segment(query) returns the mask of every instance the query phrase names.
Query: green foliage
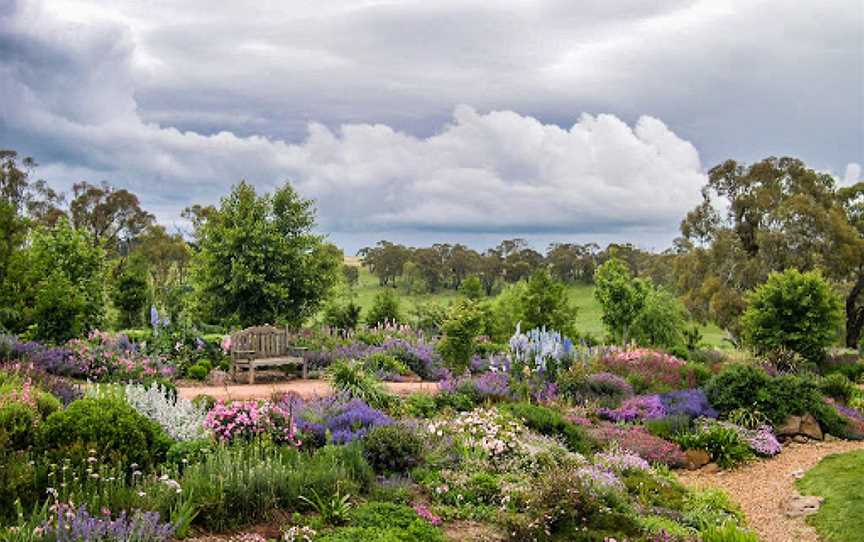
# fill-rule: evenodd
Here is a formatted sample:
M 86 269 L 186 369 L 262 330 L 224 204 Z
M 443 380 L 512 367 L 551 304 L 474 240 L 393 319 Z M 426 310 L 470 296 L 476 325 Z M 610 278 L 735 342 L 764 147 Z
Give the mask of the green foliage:
M 362 308 L 351 299 L 344 303 L 332 303 L 327 306 L 324 313 L 324 323 L 329 326 L 337 329 L 346 330 L 352 330 L 356 328 L 360 321 Z
M 788 269 L 780 273 L 772 273 L 766 283 L 757 288 L 747 296 L 748 306 L 741 318 L 744 341 L 759 354 L 784 349 L 796 352 L 811 362 L 820 363 L 824 360 L 825 349 L 835 339 L 842 320 L 841 301 L 818 271 L 802 273 L 795 269 Z
M 703 542 L 759 542 L 759 538 L 754 532 L 744 529 L 733 522 L 727 522 L 719 526 L 711 526 L 701 532 L 701 538 Z
M 198 439 L 192 440 L 174 442 L 167 451 L 166 458 L 166 462 L 175 466 L 182 467 L 187 464 L 196 463 L 201 461 L 210 453 L 215 449 L 216 445 L 209 439 Z
M 705 387 L 706 396 L 713 407 L 722 414 L 726 414 L 738 408 L 755 406 L 759 392 L 768 387 L 771 379 L 765 371 L 751 365 L 741 364 L 735 364 L 727 367 L 710 380 Z
M 394 400 L 379 380 L 363 368 L 362 364 L 354 361 L 344 360 L 337 360 L 330 365 L 327 374 L 329 382 L 334 389 L 351 397 L 357 398 L 376 408 L 384 408 Z
M 61 342 L 98 327 L 102 322 L 105 304 L 104 293 L 104 279 L 105 255 L 101 248 L 93 246 L 82 232 L 75 230 L 64 220 L 60 220 L 53 228 L 42 227 L 35 229 L 31 236 L 30 249 L 21 255 L 19 263 L 22 312 L 25 316 L 25 324 L 34 326 L 33 337 L 40 340 Z
M 508 341 L 518 323 L 523 320 L 522 307 L 522 300 L 527 290 L 527 284 L 523 281 L 506 286 L 488 305 L 488 313 L 485 334 L 500 342 Z
M 406 505 L 387 502 L 378 502 L 372 501 L 356 507 L 348 513 L 348 520 L 353 527 L 367 528 L 371 527 L 384 528 L 394 528 L 403 529 L 407 528 L 419 518 L 415 511 Z
M 401 322 L 400 305 L 397 295 L 390 289 L 384 289 L 376 295 L 372 306 L 367 313 L 366 320 L 367 324 L 372 325 L 382 324 L 386 322 L 395 323 Z
M 245 327 L 256 324 L 282 322 L 297 326 L 316 313 L 336 282 L 341 269 L 342 259 L 339 250 L 323 241 L 323 237 L 313 234 L 314 212 L 311 201 L 300 198 L 288 183 L 271 194 L 258 196 L 252 186 L 244 181 L 235 186 L 230 194 L 221 201 L 220 207 L 208 215 L 196 232 L 199 248 L 194 260 L 193 273 L 198 309 L 207 321 Z
M 25 403 L 13 400 L 0 404 L 0 443 L 3 447 L 7 447 L 11 450 L 27 450 L 34 444 L 35 428 L 39 420 L 39 414 L 33 407 Z
M 437 348 L 449 369 L 456 374 L 464 373 L 474 352 L 476 337 L 481 334 L 483 323 L 483 314 L 476 303 L 466 300 L 458 303 L 451 307 L 447 318 L 442 325 L 443 337 L 438 343 Z
M 151 295 L 150 291 L 148 263 L 143 254 L 135 251 L 130 257 L 120 260 L 114 270 L 111 292 L 111 301 L 119 313 L 119 327 L 128 328 L 140 326 L 144 321 L 145 308 L 149 306 Z
M 845 404 L 857 393 L 857 386 L 845 376 L 840 373 L 834 373 L 820 379 L 818 385 L 820 390 L 825 396 L 830 397 Z
M 668 440 L 673 440 L 677 435 L 689 432 L 692 426 L 690 417 L 685 414 L 679 414 L 656 419 L 645 420 L 644 424 L 647 430 L 653 435 Z
M 621 479 L 630 495 L 634 498 L 639 505 L 648 508 L 653 508 L 657 507 L 669 510 L 680 510 L 688 493 L 686 488 L 678 482 L 674 476 L 660 476 L 654 471 L 647 471 L 630 469 L 621 475 Z
M 683 346 L 684 340 L 683 332 L 685 328 L 685 309 L 679 300 L 665 290 L 652 287 L 647 288 L 643 306 L 634 320 L 630 331 L 632 339 L 639 345 L 657 347 L 667 349 Z
M 419 518 L 405 528 L 388 527 L 343 527 L 316 537 L 316 542 L 445 542 L 446 539 L 439 529 Z
M 308 510 L 310 506 L 300 497 L 317 495 L 325 501 L 335 496 L 357 495 L 369 487 L 374 477 L 373 472 L 363 458 L 362 449 L 357 445 L 323 447 L 311 455 L 289 448 L 280 448 L 254 444 L 217 447 L 201 461 L 190 465 L 186 468 L 180 481 L 183 489 L 191 494 L 200 510 L 195 523 L 214 531 L 223 531 L 269 518 L 275 510 L 293 511 Z
M 90 448 L 115 459 L 147 467 L 162 462 L 172 441 L 159 425 L 138 413 L 134 408 L 119 400 L 86 398 L 73 402 L 64 410 L 51 415 L 39 425 L 36 440 L 39 447 L 56 459 L 66 457 L 81 461 Z
M 333 494 L 326 496 L 319 495 L 314 488 L 311 489 L 312 497 L 302 495 L 298 498 L 307 504 L 320 516 L 321 520 L 328 524 L 335 525 L 345 524 L 348 512 L 352 506 L 350 494 L 342 494 L 338 486 L 336 490 Z
M 423 458 L 423 441 L 415 429 L 399 424 L 392 424 L 374 428 L 363 437 L 364 457 L 377 473 L 403 473 L 420 464 Z
M 727 493 L 719 489 L 711 488 L 709 489 L 692 491 L 687 494 L 684 500 L 683 513 L 683 523 L 703 531 L 715 526 L 730 523 L 743 526 L 744 518 L 740 510 L 731 500 Z
M 560 412 L 548 407 L 523 402 L 521 403 L 508 403 L 501 408 L 510 413 L 515 417 L 521 419 L 527 427 L 539 433 L 549 436 L 560 438 L 571 451 L 586 453 L 590 448 L 589 441 L 584 432 L 580 427 L 566 420 Z
M 402 375 L 407 375 L 412 373 L 406 363 L 395 356 L 385 352 L 375 352 L 362 360 L 362 365 L 365 370 L 374 374 L 379 372 Z
M 482 282 L 478 276 L 472 275 L 463 280 L 459 287 L 459 291 L 466 297 L 471 300 L 476 301 L 485 297 L 486 293 L 483 287 Z
M 707 451 L 713 461 L 722 468 L 731 468 L 752 458 L 753 454 L 749 446 L 734 429 L 717 424 L 711 424 L 694 432 L 679 434 L 673 438 L 683 449 L 699 449 Z
M 198 380 L 204 380 L 210 372 L 211 368 L 209 364 L 205 364 L 200 362 L 188 368 L 187 372 L 188 376 L 193 379 Z
M 806 495 L 818 495 L 826 499 L 817 513 L 808 520 L 816 529 L 824 540 L 835 542 L 851 542 L 861 540 L 861 523 L 852 519 L 864 517 L 864 501 L 861 497 L 861 482 L 864 477 L 864 450 L 849 453 L 829 455 L 797 482 L 799 490 Z
M 575 330 L 573 324 L 577 310 L 571 306 L 566 291 L 566 285 L 562 282 L 553 279 L 547 271 L 541 270 L 532 274 L 527 282 L 527 287 L 524 292 L 521 299 L 522 328 L 526 330 L 538 328 L 544 328 L 558 331 L 566 336 L 572 336 Z
M 626 343 L 631 337 L 631 330 L 644 306 L 649 289 L 649 285 L 641 279 L 634 279 L 627 264 L 620 260 L 612 258 L 596 269 L 594 279 L 596 287 L 594 293 L 603 310 L 602 320 L 608 331 L 617 342 Z

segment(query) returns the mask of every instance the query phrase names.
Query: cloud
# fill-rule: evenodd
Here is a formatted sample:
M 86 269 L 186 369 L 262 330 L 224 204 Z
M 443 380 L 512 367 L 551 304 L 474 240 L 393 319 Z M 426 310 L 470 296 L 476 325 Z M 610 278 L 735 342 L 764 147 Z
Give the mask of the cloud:
M 698 201 L 704 167 L 722 159 L 754 160 L 772 154 L 796 154 L 818 169 L 832 169 L 863 159 L 860 34 L 860 3 L 843 0 L 830 10 L 804 3 L 685 0 L 657 3 L 561 2 L 340 2 L 261 5 L 159 2 L 72 0 L 43 3 L 0 0 L 0 144 L 32 154 L 45 165 L 39 172 L 50 181 L 104 180 L 136 190 L 162 220 L 173 221 L 182 207 L 193 202 L 213 203 L 242 177 L 267 190 L 289 178 L 305 196 L 317 199 L 322 229 L 341 232 L 473 232 L 478 238 L 488 234 L 639 236 L 652 231 L 668 242 L 684 212 Z
M 848 185 L 852 185 L 858 182 L 862 179 L 861 175 L 862 171 L 861 165 L 857 163 L 849 163 L 847 165 L 843 179 L 843 184 Z

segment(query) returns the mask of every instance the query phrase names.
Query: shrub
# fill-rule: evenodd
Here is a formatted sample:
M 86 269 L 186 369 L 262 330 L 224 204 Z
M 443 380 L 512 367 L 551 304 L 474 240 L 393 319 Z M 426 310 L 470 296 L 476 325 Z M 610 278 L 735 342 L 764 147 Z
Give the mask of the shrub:
M 434 395 L 426 393 L 413 393 L 404 399 L 404 407 L 408 415 L 417 418 L 429 418 L 434 417 L 437 413 L 439 408 L 436 399 Z
M 353 330 L 359 325 L 362 308 L 353 301 L 350 300 L 344 304 L 332 303 L 327 306 L 324 313 L 324 323 L 331 327 L 342 330 Z
M 379 378 L 383 378 L 397 376 L 404 376 L 410 374 L 410 370 L 406 364 L 395 356 L 385 352 L 374 352 L 363 359 L 362 363 L 362 367 L 367 371 L 374 374 Z
M 630 337 L 629 332 L 642 309 L 650 286 L 643 280 L 633 278 L 626 263 L 616 258 L 612 258 L 597 268 L 594 275 L 595 285 L 594 295 L 603 309 L 602 321 L 610 334 L 619 344 L 626 344 Z
M 534 329 L 541 328 L 557 330 L 564 335 L 572 336 L 575 330 L 573 323 L 577 313 L 577 308 L 571 305 L 565 284 L 553 278 L 546 269 L 542 269 L 533 273 L 527 281 L 527 286 L 521 297 L 521 304 L 522 324 L 525 329 Z
M 366 317 L 366 323 L 373 326 L 380 324 L 401 322 L 401 317 L 399 304 L 399 300 L 395 293 L 389 289 L 385 289 L 376 295 Z
M 825 396 L 830 397 L 845 404 L 852 398 L 857 391 L 857 386 L 844 375 L 840 373 L 834 373 L 820 379 L 819 384 L 819 389 Z
M 413 429 L 401 424 L 393 424 L 375 427 L 363 437 L 364 457 L 376 472 L 383 473 L 400 473 L 408 471 L 422 461 L 423 447 L 423 442 L 419 434 Z
M 392 398 L 381 383 L 372 375 L 365 370 L 361 364 L 353 361 L 340 360 L 331 364 L 328 370 L 328 378 L 330 383 L 337 392 L 356 398 L 375 407 L 383 407 L 392 402 Z
M 181 466 L 202 461 L 207 455 L 213 451 L 215 447 L 214 442 L 209 439 L 198 439 L 176 442 L 170 446 L 166 455 L 166 461 L 173 465 Z
M 0 444 L 12 450 L 26 450 L 34 444 L 35 429 L 39 421 L 39 415 L 32 405 L 16 400 L 0 403 Z
M 366 528 L 370 527 L 406 529 L 420 518 L 410 506 L 386 502 L 376 502 L 372 501 L 358 506 L 348 513 L 348 521 L 354 527 Z
M 600 416 L 607 419 L 618 422 L 629 422 L 661 418 L 667 415 L 667 411 L 660 399 L 659 395 L 649 395 L 645 396 L 635 396 L 624 401 L 618 408 L 614 409 L 601 408 L 597 411 Z
M 686 364 L 683 360 L 664 353 L 645 349 L 606 352 L 600 359 L 600 365 L 610 372 L 627 379 L 633 386 L 636 393 L 667 391 L 678 388 L 692 388 L 697 386 L 697 378 L 694 368 Z
M 438 345 L 438 350 L 450 370 L 459 375 L 465 372 L 473 354 L 476 337 L 481 334 L 483 323 L 483 316 L 477 305 L 473 301 L 465 300 L 454 305 L 450 310 L 447 318 L 442 325 L 443 337 Z
M 643 427 L 638 426 L 632 427 L 625 427 L 613 425 L 608 423 L 588 429 L 588 435 L 602 445 L 616 443 L 620 449 L 635 453 L 650 463 L 661 463 L 673 467 L 682 466 L 685 462 L 685 457 L 678 444 L 653 436 Z
M 744 341 L 758 353 L 764 353 L 784 348 L 792 351 L 815 363 L 823 362 L 825 348 L 832 342 L 842 321 L 841 301 L 818 271 L 802 273 L 796 269 L 788 269 L 780 273 L 772 273 L 766 282 L 747 296 L 748 307 L 741 317 Z
M 651 434 L 662 439 L 671 440 L 679 434 L 689 432 L 692 426 L 690 416 L 683 414 L 676 414 L 661 418 L 644 421 L 644 425 Z
M 650 471 L 632 469 L 622 473 L 621 478 L 629 494 L 633 496 L 642 507 L 657 507 L 669 510 L 681 510 L 688 490 L 673 477 L 661 477 Z
M 156 422 L 173 438 L 179 440 L 186 440 L 199 439 L 205 437 L 205 431 L 204 426 L 208 410 L 178 396 L 174 390 L 158 385 L 152 385 L 148 387 L 141 385 L 127 384 L 124 389 L 125 400 L 141 414 Z
M 212 431 L 216 438 L 225 443 L 241 440 L 249 440 L 262 435 L 266 435 L 275 442 L 295 446 L 300 446 L 295 419 L 295 405 L 291 402 L 267 402 L 259 404 L 257 401 L 237 402 L 227 403 L 219 402 L 208 412 L 204 421 L 204 427 Z
M 193 379 L 201 381 L 206 378 L 210 371 L 209 367 L 201 363 L 198 363 L 188 368 L 187 372 L 188 376 Z
M 617 406 L 625 399 L 633 395 L 633 387 L 623 378 L 612 373 L 604 372 L 585 375 L 583 367 L 574 364 L 568 371 L 560 373 L 558 379 L 559 393 L 570 400 L 579 403 L 597 401 L 604 407 L 613 408 Z
M 694 432 L 676 435 L 675 439 L 680 446 L 685 449 L 701 449 L 707 451 L 713 461 L 723 468 L 731 468 L 751 458 L 753 454 L 749 446 L 733 428 L 715 424 L 701 428 Z
M 737 408 L 754 405 L 759 392 L 769 386 L 770 378 L 763 370 L 750 365 L 736 364 L 728 367 L 711 379 L 705 387 L 705 392 L 710 404 L 722 414 L 727 414 Z
M 506 404 L 503 408 L 519 419 L 529 428 L 541 434 L 554 437 L 560 438 L 570 450 L 584 453 L 588 451 L 590 447 L 586 436 L 582 428 L 565 419 L 563 415 L 557 411 L 550 408 L 523 402 Z
M 718 414 L 716 410 L 710 406 L 708 399 L 704 392 L 700 389 L 691 389 L 665 393 L 659 395 L 659 399 L 666 411 L 667 415 L 683 415 L 693 418 L 705 417 L 712 418 L 716 418 Z
M 64 410 L 53 413 L 39 426 L 36 439 L 39 447 L 58 459 L 69 453 L 73 458 L 80 461 L 88 448 L 93 448 L 120 461 L 139 464 L 143 467 L 151 466 L 162 461 L 171 443 L 170 439 L 160 426 L 140 414 L 121 400 L 85 398 L 72 403 Z
M 759 538 L 754 532 L 744 529 L 733 522 L 726 522 L 719 526 L 710 526 L 701 532 L 701 537 L 703 542 L 759 542 Z
M 297 419 L 297 426 L 304 438 L 304 445 L 311 447 L 322 446 L 330 439 L 333 443 L 340 444 L 348 443 L 363 437 L 367 432 L 376 427 L 392 424 L 393 420 L 382 412 L 373 408 L 359 399 L 347 400 L 343 397 L 325 397 L 304 405 L 300 410 Z

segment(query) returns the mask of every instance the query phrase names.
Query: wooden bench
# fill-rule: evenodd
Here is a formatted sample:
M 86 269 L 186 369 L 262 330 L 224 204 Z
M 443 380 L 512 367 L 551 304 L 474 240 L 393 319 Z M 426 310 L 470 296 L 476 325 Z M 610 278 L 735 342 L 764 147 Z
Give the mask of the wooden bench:
M 232 376 L 236 382 L 239 369 L 248 369 L 248 383 L 253 384 L 255 380 L 256 369 L 263 367 L 273 367 L 289 365 L 302 365 L 302 373 L 304 380 L 308 376 L 306 360 L 304 354 L 305 348 L 290 346 L 289 341 L 289 332 L 287 328 L 280 328 L 272 326 L 256 326 L 239 331 L 232 335 L 231 340 Z

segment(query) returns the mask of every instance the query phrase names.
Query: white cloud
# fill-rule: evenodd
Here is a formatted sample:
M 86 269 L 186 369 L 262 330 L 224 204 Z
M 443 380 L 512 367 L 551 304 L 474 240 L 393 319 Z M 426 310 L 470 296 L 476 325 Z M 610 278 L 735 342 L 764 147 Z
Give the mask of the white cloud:
M 854 184 L 862 180 L 861 174 L 862 172 L 862 168 L 860 164 L 852 162 L 847 165 L 843 179 L 843 184 L 850 185 Z

